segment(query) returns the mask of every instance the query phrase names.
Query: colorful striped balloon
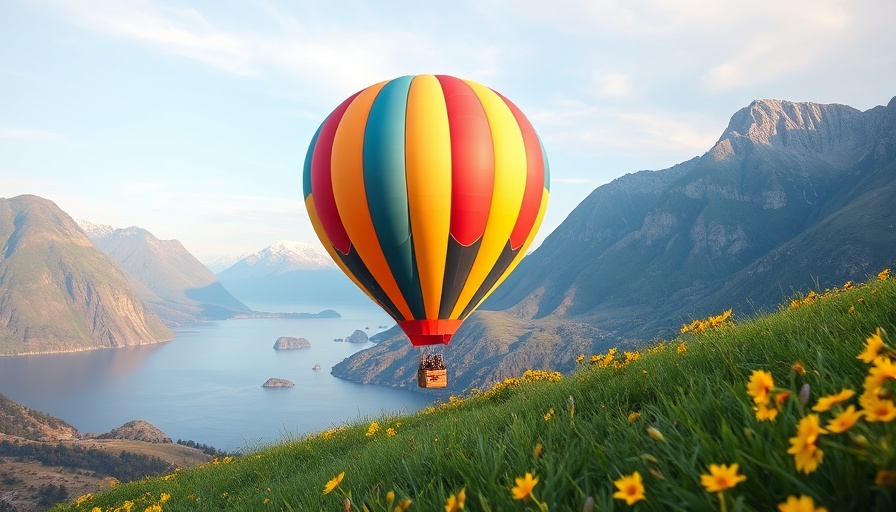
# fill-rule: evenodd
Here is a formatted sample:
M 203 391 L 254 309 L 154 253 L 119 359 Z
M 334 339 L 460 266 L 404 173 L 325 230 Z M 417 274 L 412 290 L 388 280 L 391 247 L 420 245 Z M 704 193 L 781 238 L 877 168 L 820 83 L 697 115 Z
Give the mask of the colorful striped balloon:
M 549 193 L 549 168 L 541 141 L 523 113 L 511 101 L 481 84 L 444 75 L 405 76 L 373 85 L 348 98 L 329 115 L 314 135 L 306 155 L 304 173 L 305 204 L 316 233 L 336 263 L 363 290 L 398 322 L 414 345 L 447 344 L 461 323 L 519 263 L 532 241 L 544 215 Z

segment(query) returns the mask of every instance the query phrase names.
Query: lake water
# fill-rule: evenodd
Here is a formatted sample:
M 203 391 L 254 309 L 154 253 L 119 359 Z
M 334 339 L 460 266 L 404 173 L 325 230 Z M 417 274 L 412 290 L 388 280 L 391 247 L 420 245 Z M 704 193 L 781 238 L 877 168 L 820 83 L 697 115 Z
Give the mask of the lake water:
M 341 319 L 257 319 L 214 321 L 175 330 L 176 340 L 162 344 L 65 354 L 10 357 L 0 357 L 0 392 L 17 402 L 65 420 L 83 432 L 106 432 L 131 420 L 142 419 L 160 428 L 172 439 L 192 440 L 229 451 L 250 448 L 338 425 L 395 412 L 412 413 L 433 402 L 434 397 L 425 393 L 351 383 L 329 375 L 330 368 L 350 355 L 371 345 L 334 342 L 360 329 L 372 335 L 395 322 L 378 309 L 332 307 L 341 313 Z M 275 351 L 272 344 L 281 336 L 305 337 L 312 343 L 309 349 Z M 251 304 L 253 310 L 315 312 L 325 308 L 296 305 Z M 261 388 L 262 384 L 270 377 L 284 378 L 295 383 L 293 388 Z M 318 363 L 322 371 L 311 370 Z

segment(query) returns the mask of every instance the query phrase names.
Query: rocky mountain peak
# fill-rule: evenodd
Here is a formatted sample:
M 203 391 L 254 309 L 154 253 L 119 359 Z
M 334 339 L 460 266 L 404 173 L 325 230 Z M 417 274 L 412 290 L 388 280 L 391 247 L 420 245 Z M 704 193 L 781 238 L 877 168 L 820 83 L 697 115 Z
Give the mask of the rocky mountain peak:
M 772 99 L 760 99 L 753 102 L 733 115 L 725 132 L 709 154 L 719 161 L 758 146 L 767 149 L 786 151 L 797 156 L 801 155 L 821 159 L 835 165 L 845 165 L 857 155 L 867 151 L 869 132 L 874 131 L 869 115 L 854 108 L 838 104 L 822 104 L 807 102 L 795 102 Z

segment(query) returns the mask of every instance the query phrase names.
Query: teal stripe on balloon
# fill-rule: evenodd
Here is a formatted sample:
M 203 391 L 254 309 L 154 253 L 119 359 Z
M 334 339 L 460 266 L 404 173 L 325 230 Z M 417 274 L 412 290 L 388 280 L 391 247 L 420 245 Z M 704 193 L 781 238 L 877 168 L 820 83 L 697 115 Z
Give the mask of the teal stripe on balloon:
M 420 283 L 415 261 L 411 234 L 405 163 L 405 125 L 408 93 L 413 76 L 405 76 L 391 81 L 383 87 L 372 104 L 368 117 L 363 146 L 364 185 L 367 192 L 370 214 L 381 248 L 396 281 L 415 318 L 426 318 Z
M 315 133 L 309 145 L 309 148 L 306 154 L 303 171 L 303 186 L 304 198 L 307 199 L 312 192 L 312 174 L 311 169 L 314 150 L 323 125 L 323 122 Z

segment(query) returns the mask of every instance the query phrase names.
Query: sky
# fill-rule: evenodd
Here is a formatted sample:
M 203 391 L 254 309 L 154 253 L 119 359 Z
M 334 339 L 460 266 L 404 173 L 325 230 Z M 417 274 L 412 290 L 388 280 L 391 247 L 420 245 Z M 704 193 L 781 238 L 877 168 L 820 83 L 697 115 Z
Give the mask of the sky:
M 846 104 L 865 111 L 896 97 L 896 1 L 887 0 L 591 0 L 317 1 L 229 0 L 187 1 L 98 0 L 0 0 L 0 198 L 32 193 L 51 200 L 74 218 L 121 228 L 138 225 L 161 239 L 177 239 L 203 263 L 259 250 L 280 239 L 318 244 L 303 203 L 302 170 L 306 150 L 317 127 L 342 100 L 367 86 L 404 75 L 447 74 L 483 83 L 512 100 L 527 115 L 543 141 L 551 166 L 551 197 L 537 245 L 594 189 L 632 171 L 663 169 L 707 152 L 723 133 L 731 116 L 757 98 Z

